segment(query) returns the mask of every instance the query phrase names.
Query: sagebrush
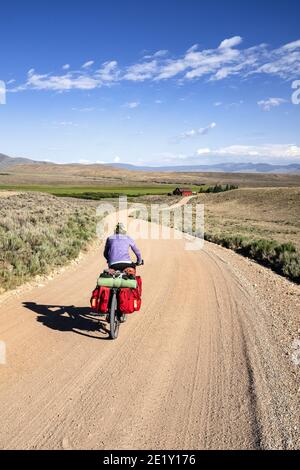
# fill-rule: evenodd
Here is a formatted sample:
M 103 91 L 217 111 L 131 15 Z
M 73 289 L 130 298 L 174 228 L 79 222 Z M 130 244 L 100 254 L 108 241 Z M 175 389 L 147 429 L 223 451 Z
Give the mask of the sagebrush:
M 95 208 L 67 201 L 51 196 L 35 193 L 25 193 L 5 198 L 0 198 L 0 291 L 4 291 L 15 287 L 36 275 L 49 273 L 54 267 L 62 266 L 72 259 L 76 258 L 79 254 L 96 235 L 96 221 Z
M 205 233 L 205 240 L 224 246 L 265 265 L 282 275 L 287 277 L 295 282 L 300 283 L 300 254 L 292 243 L 286 243 L 280 244 L 273 240 L 260 239 L 254 240 L 239 236 L 231 236 L 224 234 L 217 234 Z

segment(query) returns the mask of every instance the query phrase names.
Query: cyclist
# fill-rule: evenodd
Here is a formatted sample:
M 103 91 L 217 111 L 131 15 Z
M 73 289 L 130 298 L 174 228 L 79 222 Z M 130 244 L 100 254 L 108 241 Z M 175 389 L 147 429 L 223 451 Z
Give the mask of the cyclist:
M 107 238 L 104 251 L 104 256 L 107 261 L 109 268 L 113 269 L 117 271 L 122 271 L 129 267 L 135 267 L 135 265 L 139 265 L 143 264 L 141 253 L 133 239 L 127 235 L 126 230 L 123 223 L 118 223 L 115 229 L 115 234 Z M 137 263 L 132 263 L 129 251 L 132 250 L 135 255 L 137 259 Z

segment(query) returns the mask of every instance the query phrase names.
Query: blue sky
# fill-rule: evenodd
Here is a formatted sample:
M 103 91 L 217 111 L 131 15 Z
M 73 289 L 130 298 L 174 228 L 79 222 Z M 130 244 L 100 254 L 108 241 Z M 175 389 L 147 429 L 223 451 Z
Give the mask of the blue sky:
M 298 1 L 217 0 L 208 2 L 194 0 L 110 1 L 29 1 L 10 1 L 1 6 L 0 51 L 0 80 L 6 84 L 6 105 L 0 105 L 0 153 L 56 162 L 129 162 L 137 164 L 166 165 L 204 164 L 222 161 L 244 161 L 281 163 L 300 162 L 299 119 L 300 106 L 292 103 L 292 83 L 300 78 L 300 38 L 299 21 L 300 5 Z

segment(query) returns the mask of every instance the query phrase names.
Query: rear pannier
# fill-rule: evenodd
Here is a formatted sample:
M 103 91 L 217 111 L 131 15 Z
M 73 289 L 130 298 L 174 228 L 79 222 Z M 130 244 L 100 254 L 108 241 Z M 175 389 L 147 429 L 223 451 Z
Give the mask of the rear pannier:
M 126 314 L 131 314 L 141 309 L 142 285 L 142 281 L 140 276 L 136 276 L 136 282 L 137 286 L 135 289 L 125 288 L 121 288 L 119 291 L 119 309 L 121 313 Z
M 142 280 L 140 276 L 136 276 L 137 286 L 137 288 L 133 290 L 135 300 L 134 301 L 134 307 L 135 311 L 139 311 L 141 309 L 142 291 Z
M 93 291 L 91 299 L 91 307 L 98 312 L 102 313 L 106 313 L 108 312 L 110 296 L 110 288 L 101 286 L 102 287 L 98 287 Z
M 122 314 L 130 314 L 134 313 L 135 309 L 135 301 L 134 290 L 129 288 L 121 288 L 119 291 L 119 309 Z

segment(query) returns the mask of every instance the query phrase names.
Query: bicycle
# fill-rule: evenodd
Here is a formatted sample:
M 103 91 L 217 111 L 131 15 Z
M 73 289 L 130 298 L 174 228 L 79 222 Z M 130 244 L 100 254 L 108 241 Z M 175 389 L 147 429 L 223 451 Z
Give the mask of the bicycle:
M 127 318 L 125 314 L 119 311 L 118 305 L 119 293 L 120 287 L 111 287 L 109 305 L 109 311 L 106 315 L 106 320 L 108 324 L 109 322 L 110 327 L 109 334 L 110 339 L 114 340 L 118 338 L 120 324 L 125 322 Z M 135 267 L 144 265 L 144 260 L 139 264 L 135 263 L 131 266 Z M 121 273 L 120 271 L 116 271 L 115 276 L 118 277 Z

